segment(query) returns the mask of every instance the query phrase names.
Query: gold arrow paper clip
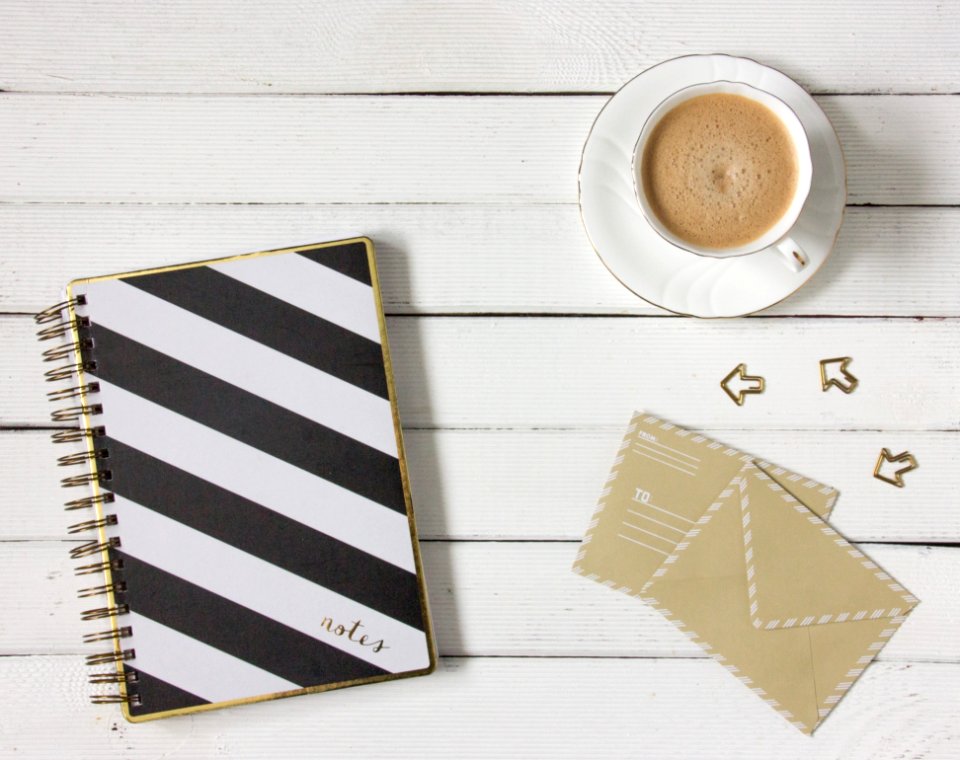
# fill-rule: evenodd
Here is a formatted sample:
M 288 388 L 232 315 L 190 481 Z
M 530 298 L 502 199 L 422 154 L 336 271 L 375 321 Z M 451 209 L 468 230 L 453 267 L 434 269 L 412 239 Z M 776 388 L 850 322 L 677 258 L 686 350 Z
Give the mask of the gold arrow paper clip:
M 847 368 L 852 361 L 852 357 L 838 357 L 836 358 L 825 359 L 820 361 L 820 373 L 822 389 L 825 393 L 831 385 L 837 387 L 846 394 L 852 393 L 857 387 L 859 382 L 858 378 L 848 371 Z M 839 362 L 839 370 L 841 377 L 829 377 L 828 366 Z
M 874 477 L 883 481 L 901 488 L 905 485 L 901 476 L 910 471 L 918 468 L 918 464 L 915 458 L 910 452 L 905 451 L 893 457 L 888 448 L 883 448 L 877 461 L 874 471 Z M 881 473 L 885 463 L 898 463 L 900 462 L 907 462 L 906 466 L 899 468 L 894 472 L 892 477 Z
M 741 363 L 730 372 L 720 383 L 721 387 L 725 392 L 738 406 L 742 406 L 746 395 L 763 393 L 765 389 L 765 379 L 761 376 L 751 376 L 747 374 L 746 364 Z M 739 375 L 741 382 L 754 383 L 753 387 L 741 387 L 735 394 L 731 389 L 729 385 L 732 380 Z

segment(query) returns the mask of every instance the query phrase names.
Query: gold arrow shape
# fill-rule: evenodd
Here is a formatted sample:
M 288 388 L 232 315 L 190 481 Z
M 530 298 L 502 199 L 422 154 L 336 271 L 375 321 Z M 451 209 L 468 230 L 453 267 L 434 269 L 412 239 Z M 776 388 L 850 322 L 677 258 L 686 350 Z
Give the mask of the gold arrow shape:
M 918 464 L 915 458 L 910 452 L 904 451 L 894 457 L 887 448 L 883 448 L 877 461 L 874 471 L 874 477 L 883 481 L 901 488 L 905 485 L 902 478 L 903 474 L 918 468 Z M 898 463 L 900 462 L 907 462 L 906 466 L 899 468 L 893 474 L 893 478 L 881 473 L 885 463 Z
M 764 392 L 765 388 L 765 379 L 761 376 L 751 376 L 747 374 L 746 364 L 741 363 L 730 372 L 720 383 L 721 387 L 730 398 L 739 406 L 744 405 L 744 397 L 748 394 L 758 394 Z M 737 375 L 742 382 L 756 384 L 752 387 L 741 387 L 735 394 L 728 385 Z
M 830 386 L 836 386 L 846 394 L 852 393 L 857 387 L 859 382 L 858 378 L 848 371 L 847 368 L 852 361 L 852 357 L 839 357 L 835 358 L 825 359 L 820 361 L 820 373 L 822 389 L 824 392 L 828 390 Z M 834 377 L 829 377 L 828 368 L 830 365 L 839 363 L 840 378 Z

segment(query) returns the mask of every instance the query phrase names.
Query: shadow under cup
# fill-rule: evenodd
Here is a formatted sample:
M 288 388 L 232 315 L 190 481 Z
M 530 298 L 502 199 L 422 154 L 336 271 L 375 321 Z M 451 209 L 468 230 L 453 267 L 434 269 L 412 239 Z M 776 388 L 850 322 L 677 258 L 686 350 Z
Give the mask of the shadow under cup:
M 719 258 L 743 256 L 774 248 L 781 252 L 785 265 L 799 273 L 810 261 L 803 250 L 789 235 L 799 217 L 810 191 L 812 180 L 812 162 L 808 137 L 798 117 L 788 105 L 772 94 L 740 82 L 717 81 L 694 85 L 675 92 L 660 103 L 647 118 L 636 143 L 633 156 L 633 178 L 636 197 L 647 222 L 665 240 L 672 245 L 698 255 Z M 659 219 L 645 193 L 643 178 L 643 159 L 647 142 L 664 116 L 681 104 L 694 98 L 713 94 L 727 94 L 743 96 L 764 106 L 776 116 L 787 132 L 792 142 L 797 163 L 797 180 L 793 196 L 785 212 L 767 231 L 744 245 L 727 248 L 713 248 L 697 245 L 674 234 Z

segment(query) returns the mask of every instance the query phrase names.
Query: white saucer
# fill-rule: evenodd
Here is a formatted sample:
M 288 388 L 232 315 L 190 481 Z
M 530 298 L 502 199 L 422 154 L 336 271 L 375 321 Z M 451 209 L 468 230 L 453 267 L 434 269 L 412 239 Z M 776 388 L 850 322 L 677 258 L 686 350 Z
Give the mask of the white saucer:
M 808 281 L 828 258 L 840 228 L 846 200 L 845 166 L 840 144 L 829 120 L 810 95 L 784 74 L 751 60 L 723 55 L 695 55 L 677 58 L 652 67 L 628 82 L 606 103 L 594 123 L 583 150 L 579 176 L 579 198 L 582 220 L 590 241 L 605 265 L 620 282 L 646 301 L 676 313 L 701 317 L 735 317 L 762 310 L 786 298 Z M 743 82 L 769 92 L 783 100 L 796 112 L 808 135 L 813 163 L 812 187 L 806 203 L 790 235 L 802 247 L 810 262 L 798 273 L 787 267 L 775 247 L 744 256 L 723 259 L 701 256 L 673 246 L 657 234 L 644 217 L 635 195 L 631 155 L 641 129 L 651 111 L 672 92 L 690 85 L 718 80 Z

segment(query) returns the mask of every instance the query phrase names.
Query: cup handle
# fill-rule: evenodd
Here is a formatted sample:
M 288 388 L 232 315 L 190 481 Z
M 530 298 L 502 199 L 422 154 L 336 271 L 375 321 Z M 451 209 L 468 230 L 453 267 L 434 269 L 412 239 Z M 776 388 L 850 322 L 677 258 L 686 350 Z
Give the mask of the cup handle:
M 808 265 L 809 260 L 802 248 L 790 237 L 785 237 L 774 245 L 783 256 L 783 260 L 787 267 L 796 273 L 801 271 Z

